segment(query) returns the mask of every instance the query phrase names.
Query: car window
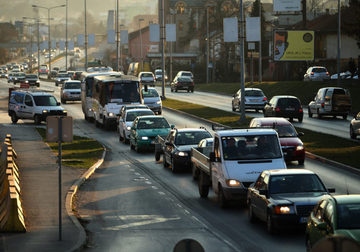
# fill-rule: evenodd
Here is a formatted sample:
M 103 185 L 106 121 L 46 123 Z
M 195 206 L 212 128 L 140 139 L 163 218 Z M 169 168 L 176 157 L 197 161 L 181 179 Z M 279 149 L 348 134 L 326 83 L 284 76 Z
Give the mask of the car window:
M 143 96 L 144 97 L 159 97 L 159 96 L 158 92 L 154 89 L 148 89 L 147 93 L 144 89 L 142 90 Z
M 191 78 L 189 77 L 180 77 L 179 76 L 178 81 L 185 82 L 192 82 Z
M 338 204 L 337 209 L 338 216 L 337 227 L 339 229 L 360 229 L 360 203 L 350 203 L 346 204 Z
M 178 133 L 176 139 L 175 143 L 178 145 L 195 145 L 199 143 L 202 139 L 211 137 L 210 133 L 206 132 L 184 132 Z
M 26 75 L 26 78 L 37 78 L 37 75 Z
M 150 73 L 145 73 L 141 74 L 141 77 L 152 77 L 154 76 Z
M 148 111 L 132 111 L 127 113 L 125 121 L 134 121 L 136 117 L 146 115 L 154 115 L 154 113 L 150 110 Z
M 329 202 L 326 207 L 324 211 L 323 219 L 326 224 L 327 222 L 327 229 L 331 232 L 333 229 L 333 216 L 334 212 L 333 205 Z
M 81 83 L 65 83 L 65 89 L 81 89 Z
M 293 126 L 291 125 L 277 125 L 276 124 L 275 129 L 278 133 L 279 137 L 297 137 L 297 133 Z
M 187 72 L 183 72 L 182 75 L 183 76 L 187 76 L 192 77 L 193 76 L 192 73 Z
M 319 73 L 327 72 L 327 69 L 323 68 L 314 68 L 313 67 L 312 72 Z
M 282 98 L 278 100 L 278 106 L 281 107 L 289 107 L 300 106 L 300 103 L 298 99 L 288 98 Z
M 137 127 L 139 129 L 147 129 L 164 128 L 170 128 L 170 126 L 166 120 L 165 118 L 150 118 L 148 119 L 143 119 L 139 120 Z

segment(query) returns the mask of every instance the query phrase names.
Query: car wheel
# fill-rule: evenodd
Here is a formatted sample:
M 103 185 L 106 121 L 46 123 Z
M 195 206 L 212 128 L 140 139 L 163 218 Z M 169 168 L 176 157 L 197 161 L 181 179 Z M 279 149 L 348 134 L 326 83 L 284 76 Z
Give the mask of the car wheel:
M 171 165 L 172 171 L 173 173 L 177 173 L 178 171 L 178 166 L 175 162 L 174 158 L 172 156 L 171 161 Z
M 298 160 L 298 164 L 301 165 L 303 165 L 305 161 L 305 159 L 300 159 L 302 160 Z
M 187 90 L 187 92 L 190 92 L 190 90 Z
M 195 164 L 193 162 L 192 166 L 191 170 L 192 168 L 192 174 L 193 180 L 197 180 L 199 177 L 199 170 L 197 169 Z
M 133 150 L 135 149 L 135 147 L 130 140 L 130 149 Z
M 322 115 L 320 114 L 319 110 L 317 110 L 318 118 L 321 119 L 322 119 Z
M 125 130 L 123 133 L 124 137 L 124 142 L 125 144 L 129 144 L 130 140 L 131 139 L 127 139 L 125 134 Z
M 302 122 L 303 121 L 303 117 L 299 117 L 298 120 L 298 122 Z
M 249 202 L 249 210 L 248 214 L 249 220 L 251 223 L 256 223 L 258 220 L 257 216 L 255 215 L 253 210 L 253 206 L 251 202 Z
M 100 123 L 95 119 L 95 125 L 98 129 L 100 127 Z
M 162 114 L 162 110 L 161 109 L 158 113 L 158 115 L 161 115 Z
M 267 214 L 267 229 L 269 234 L 272 235 L 276 234 L 276 230 L 277 231 L 275 226 L 273 222 L 272 216 L 271 215 L 269 211 Z
M 311 240 L 310 239 L 308 235 L 306 238 L 306 250 L 307 252 L 311 252 L 312 250 Z
M 169 166 L 169 165 L 166 160 L 165 155 L 164 153 L 163 156 L 163 166 L 166 168 L 170 167 Z
M 155 152 L 155 160 L 158 161 L 160 160 L 161 154 L 160 152 Z
M 56 86 L 58 86 L 58 83 L 55 83 Z
M 66 104 L 66 100 L 62 99 L 61 98 L 61 103 Z
M 209 185 L 204 185 L 203 183 L 203 179 L 204 173 L 200 171 L 198 181 L 198 188 L 200 197 L 204 198 L 208 197 L 209 191 Z
M 232 102 L 232 111 L 235 112 L 236 110 L 236 109 L 233 104 Z
M 14 111 L 11 115 L 12 124 L 13 123 L 17 123 L 18 119 L 18 118 L 15 112 Z
M 40 115 L 36 115 L 35 114 L 34 119 L 35 124 L 39 125 L 40 123 L 41 125 L 41 120 L 39 116 Z
M 178 92 L 177 88 L 175 88 L 175 92 Z
M 192 94 L 194 91 L 195 90 L 191 90 Z
M 311 118 L 313 114 L 311 112 L 310 107 L 308 107 L 308 116 Z
M 218 200 L 219 206 L 222 208 L 227 208 L 229 205 L 229 201 L 226 199 L 222 189 L 221 185 L 219 185 Z
M 141 150 L 138 146 L 136 141 L 135 146 L 135 150 L 138 154 L 139 152 L 140 154 Z
M 356 139 L 357 135 L 356 135 L 352 126 L 351 124 L 350 129 L 350 136 L 352 139 Z
M 347 115 L 343 115 L 343 120 L 347 120 Z
M 121 136 L 120 131 L 119 133 L 119 139 L 120 143 L 122 141 L 124 141 L 124 137 Z

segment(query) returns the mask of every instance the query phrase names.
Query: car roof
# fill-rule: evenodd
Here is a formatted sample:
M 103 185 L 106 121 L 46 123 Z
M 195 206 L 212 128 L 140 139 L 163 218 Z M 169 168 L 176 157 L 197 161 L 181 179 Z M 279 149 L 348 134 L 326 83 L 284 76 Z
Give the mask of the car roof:
M 205 128 L 181 128 L 176 130 L 179 132 L 201 132 L 205 131 L 208 132 Z
M 256 121 L 262 125 L 265 126 L 272 126 L 274 122 L 277 125 L 292 125 L 287 119 L 280 117 L 261 117 L 259 118 L 253 118 L 252 121 Z
M 153 111 L 151 109 L 143 108 L 139 109 L 130 109 L 125 111 L 126 114 L 131 112 L 135 112 L 134 113 L 141 111 L 139 112 L 148 111 Z
M 288 98 L 299 99 L 295 96 L 289 95 L 277 95 L 272 97 L 273 98 Z
M 238 136 L 240 135 L 246 137 L 246 136 L 259 135 L 276 135 L 277 133 L 274 129 L 266 128 L 245 128 L 243 129 L 230 129 L 220 130 L 215 131 L 215 134 L 217 134 L 221 137 L 226 136 Z
M 245 91 L 252 90 L 258 90 L 263 91 L 259 88 L 244 88 Z
M 80 84 L 82 82 L 78 80 L 69 80 L 71 81 L 66 81 L 66 83 L 76 83 Z
M 144 119 L 161 118 L 165 118 L 164 119 L 166 118 L 164 116 L 154 115 L 145 115 L 143 116 L 139 116 L 139 118 Z
M 306 174 L 316 174 L 315 172 L 305 169 L 276 169 L 272 170 L 266 170 L 266 172 L 273 176 L 282 175 L 293 175 L 297 174 L 301 175 Z
M 342 204 L 355 203 L 359 203 L 360 201 L 360 194 L 350 194 L 348 195 L 334 195 L 330 197 L 332 197 L 336 200 L 338 204 Z

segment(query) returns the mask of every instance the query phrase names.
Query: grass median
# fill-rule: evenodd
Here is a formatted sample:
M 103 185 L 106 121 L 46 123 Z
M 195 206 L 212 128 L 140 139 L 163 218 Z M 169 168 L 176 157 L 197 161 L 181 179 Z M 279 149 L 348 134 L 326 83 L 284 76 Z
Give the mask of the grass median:
M 351 166 L 355 168 L 360 168 L 360 165 L 357 158 L 358 153 L 360 153 L 360 145 L 358 142 L 323 133 L 316 132 L 299 127 L 295 127 L 298 132 L 303 132 L 304 135 L 301 139 L 305 146 L 306 151 L 337 162 Z M 178 110 L 228 126 L 233 128 L 236 127 L 248 127 L 251 117 L 246 117 L 246 124 L 240 124 L 239 122 L 240 116 L 233 113 L 220 110 L 195 104 L 174 100 L 168 98 L 162 102 L 164 106 Z
M 103 151 L 103 147 L 100 143 L 93 139 L 73 135 L 73 142 L 69 143 L 62 143 L 61 147 L 62 165 L 73 167 L 85 168 L 89 168 L 97 162 L 102 156 Z M 58 156 L 59 148 L 59 143 L 48 143 L 50 147 L 56 156 Z M 42 128 L 36 128 L 36 129 L 46 142 L 46 129 Z

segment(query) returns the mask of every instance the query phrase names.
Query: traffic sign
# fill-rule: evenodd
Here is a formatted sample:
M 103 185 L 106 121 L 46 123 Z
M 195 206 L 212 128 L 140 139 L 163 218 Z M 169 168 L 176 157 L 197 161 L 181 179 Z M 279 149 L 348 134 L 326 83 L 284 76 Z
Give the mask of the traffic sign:
M 213 68 L 213 64 L 211 63 L 209 63 L 208 68 Z
M 20 83 L 20 88 L 29 88 L 29 83 Z
M 191 68 L 195 68 L 195 63 L 191 63 Z

